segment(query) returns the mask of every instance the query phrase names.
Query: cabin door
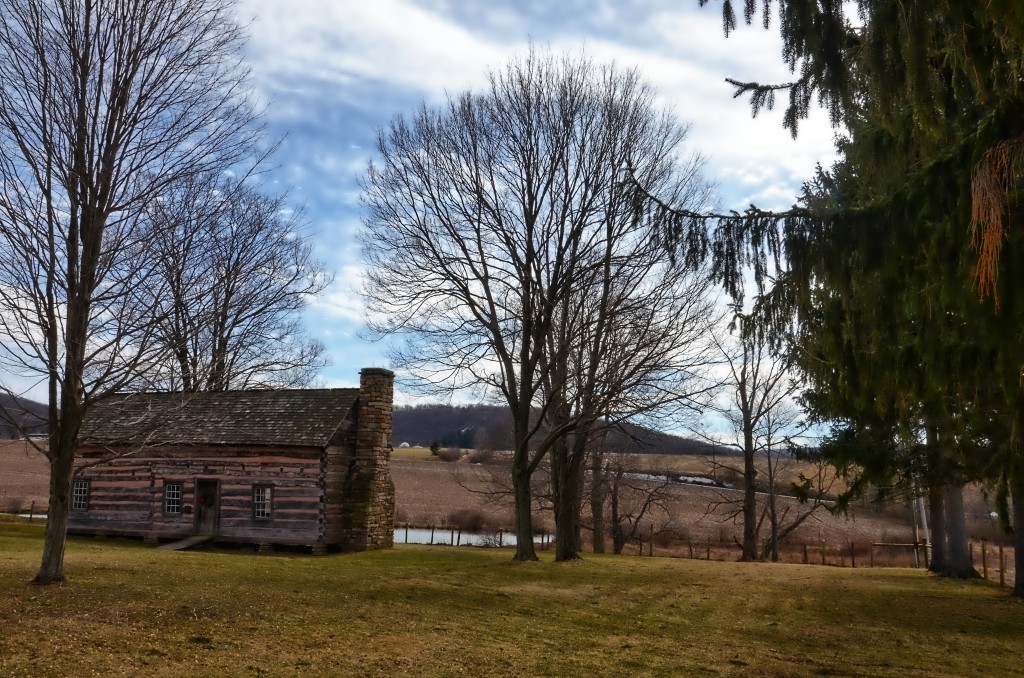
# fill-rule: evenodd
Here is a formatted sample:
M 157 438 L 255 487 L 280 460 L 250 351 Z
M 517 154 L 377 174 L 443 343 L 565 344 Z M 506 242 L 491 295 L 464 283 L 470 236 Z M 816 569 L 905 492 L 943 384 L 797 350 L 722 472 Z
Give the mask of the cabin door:
M 216 535 L 219 519 L 219 482 L 215 480 L 196 480 L 196 522 L 198 534 Z

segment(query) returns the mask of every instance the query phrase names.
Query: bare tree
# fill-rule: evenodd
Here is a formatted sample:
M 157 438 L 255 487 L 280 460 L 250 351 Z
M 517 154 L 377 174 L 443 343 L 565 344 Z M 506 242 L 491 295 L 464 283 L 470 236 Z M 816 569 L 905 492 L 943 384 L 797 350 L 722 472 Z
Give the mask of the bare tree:
M 551 447 L 551 464 L 556 526 L 556 560 L 575 559 L 580 549 L 580 517 L 586 455 L 595 447 L 590 443 L 606 429 L 633 420 L 655 421 L 659 418 L 670 418 L 676 422 L 687 412 L 695 415 L 704 409 L 718 385 L 707 372 L 716 359 L 710 331 L 717 314 L 710 292 L 710 278 L 704 273 L 664 262 L 660 246 L 628 222 L 622 223 L 613 213 L 595 241 L 596 247 L 583 257 L 593 265 L 579 267 L 572 294 L 563 301 L 555 331 L 548 338 L 548 348 L 544 355 L 545 394 L 552 404 L 547 410 L 549 425 L 570 431 Z
M 764 496 L 757 527 L 767 523 L 768 535 L 759 557 L 775 562 L 779 561 L 779 546 L 799 527 L 821 509 L 828 506 L 828 499 L 837 483 L 836 470 L 818 454 L 794 443 L 794 439 L 806 432 L 808 427 L 794 403 L 787 399 L 765 413 L 758 431 L 758 455 L 765 473 Z M 782 496 L 790 497 L 790 501 L 779 501 Z M 799 468 L 797 479 L 793 480 L 793 474 Z M 759 539 L 759 533 L 755 533 L 755 540 Z
M 556 57 L 533 50 L 490 76 L 486 91 L 453 96 L 443 109 L 420 108 L 410 121 L 398 116 L 378 138 L 381 167 L 371 166 L 364 179 L 366 291 L 371 326 L 379 336 L 401 336 L 407 343 L 395 350 L 393 360 L 423 387 L 449 391 L 468 388 L 498 394 L 511 410 L 513 422 L 512 479 L 516 505 L 517 560 L 536 560 L 532 539 L 531 479 L 542 457 L 579 422 L 571 417 L 543 427 L 553 400 L 545 397 L 544 385 L 565 380 L 548 374 L 556 360 L 547 356 L 550 340 L 566 317 L 566 305 L 580 289 L 577 274 L 592 264 L 606 228 L 633 222 L 616 188 L 621 166 L 630 157 L 644 182 L 685 202 L 700 165 L 699 159 L 682 160 L 677 156 L 686 131 L 670 114 L 655 111 L 652 92 L 635 71 L 595 65 L 583 58 Z
M 747 561 L 759 559 L 758 535 L 763 521 L 767 516 L 772 527 L 772 544 L 777 544 L 781 530 L 776 500 L 776 482 L 788 440 L 806 427 L 793 412 L 791 400 L 801 387 L 791 371 L 791 359 L 787 354 L 774 348 L 751 323 L 756 322 L 751 316 L 736 312 L 734 323 L 737 340 L 731 343 L 715 338 L 727 368 L 727 388 L 731 394 L 731 402 L 724 409 L 725 416 L 737 437 L 735 444 L 707 434 L 702 435 L 717 446 L 732 447 L 742 454 L 743 497 L 741 507 L 743 530 L 741 559 Z M 757 493 L 759 472 L 757 464 L 760 457 L 767 463 L 769 499 L 764 511 L 759 516 Z M 729 466 L 723 460 L 719 466 Z M 802 523 L 808 516 L 798 519 Z M 777 554 L 777 545 L 772 552 Z
M 638 473 L 632 470 L 625 455 L 612 453 L 605 463 L 603 476 L 607 479 L 606 493 L 609 503 L 609 508 L 613 553 L 621 554 L 627 544 L 634 542 L 642 545 L 644 527 L 649 528 L 649 534 L 665 532 L 671 523 L 669 504 L 672 497 L 671 488 L 672 484 L 667 475 L 661 476 L 649 473 Z
M 249 388 L 257 386 L 289 387 L 308 384 L 324 364 L 323 344 L 306 336 L 300 316 L 310 297 L 321 292 L 331 279 L 313 256 L 303 215 L 288 208 L 285 196 L 264 194 L 248 175 L 238 178 L 218 172 L 185 177 L 150 204 L 145 215 L 156 235 L 151 245 L 155 252 L 154 275 L 146 282 L 147 304 L 159 310 L 158 339 L 166 349 L 162 363 L 142 366 L 141 381 L 169 389 L 189 392 Z
M 240 63 L 241 30 L 235 22 L 233 4 L 227 0 L 137 0 L 133 2 L 101 2 L 97 0 L 0 0 L 0 321 L 3 330 L 2 361 L 10 371 L 44 380 L 48 386 L 50 497 L 42 561 L 35 582 L 45 584 L 61 581 L 72 469 L 79 428 L 90 404 L 123 386 L 140 364 L 154 360 L 159 351 L 152 314 L 140 294 L 141 284 L 155 272 L 147 250 L 151 237 L 140 218 L 144 208 L 182 177 L 227 166 L 250 151 L 259 134 L 245 89 L 246 74 Z
M 590 470 L 584 489 L 584 501 L 590 503 L 589 521 L 581 517 L 581 523 L 592 532 L 594 553 L 605 553 L 607 532 L 611 533 L 613 554 L 621 554 L 629 542 L 641 544 L 646 527 L 648 534 L 674 534 L 673 522 L 674 518 L 670 510 L 673 482 L 671 474 L 654 469 L 641 470 L 635 455 L 614 451 L 613 439 L 627 440 L 632 437 L 624 434 L 612 437 L 606 428 L 588 450 L 587 461 Z

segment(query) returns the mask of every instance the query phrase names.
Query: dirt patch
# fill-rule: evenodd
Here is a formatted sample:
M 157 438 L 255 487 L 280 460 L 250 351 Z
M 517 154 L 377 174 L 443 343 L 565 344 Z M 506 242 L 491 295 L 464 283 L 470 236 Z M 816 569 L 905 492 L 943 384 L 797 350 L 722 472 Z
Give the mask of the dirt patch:
M 858 501 L 845 516 L 820 509 L 789 537 L 780 554 L 783 561 L 863 567 L 867 565 L 912 567 L 923 559 L 923 553 L 907 546 L 915 541 L 914 517 L 907 506 L 879 507 L 868 501 Z M 397 524 L 430 527 L 458 526 L 458 511 L 470 509 L 485 512 L 489 528 L 513 528 L 511 497 L 495 495 L 491 476 L 502 477 L 502 457 L 494 464 L 471 464 L 465 456 L 461 461 L 446 463 L 433 458 L 392 458 L 392 473 L 396 484 Z M 686 484 L 672 484 L 667 488 L 668 499 L 663 510 L 654 511 L 635 540 L 626 545 L 627 554 L 650 550 L 651 524 L 655 525 L 655 554 L 718 560 L 737 560 L 742 529 L 738 509 L 740 491 Z M 968 528 L 972 540 L 989 539 L 990 578 L 997 579 L 994 538 L 1008 545 L 1008 537 L 999 534 L 990 515 L 991 507 L 982 489 L 972 485 L 965 493 Z M 793 498 L 779 498 L 779 512 L 788 512 L 788 520 L 805 509 Z M 551 532 L 554 523 L 550 511 L 540 510 L 535 513 L 536 529 Z M 981 542 L 976 545 L 975 563 L 981 570 Z M 590 549 L 591 533 L 584 529 L 584 549 Z M 1012 564 L 1012 549 L 1006 549 L 1006 564 Z M 692 464 L 691 472 L 701 471 L 698 464 Z M 880 543 L 900 546 L 871 546 Z
M 511 497 L 495 495 L 487 468 L 464 463 L 446 463 L 435 460 L 392 459 L 392 473 L 396 486 L 398 523 L 444 526 L 455 512 L 466 507 L 487 512 L 493 525 L 508 528 L 512 527 Z M 731 544 L 740 535 L 736 503 L 740 497 L 740 491 L 683 484 L 673 484 L 667 488 L 669 497 L 664 510 L 654 514 L 653 521 L 658 529 L 669 527 L 683 540 Z M 823 541 L 837 545 L 857 541 L 913 541 L 913 522 L 909 511 L 901 507 L 882 510 L 866 505 L 847 516 L 834 515 L 822 509 L 804 523 L 790 539 L 795 543 L 819 543 Z M 780 511 L 788 511 L 795 515 L 801 508 L 794 499 L 780 499 Z M 550 529 L 553 521 L 549 513 L 542 510 L 536 515 L 539 529 Z
M 392 476 L 396 486 L 396 524 L 410 523 L 422 526 L 445 526 L 458 511 L 466 509 L 477 509 L 487 514 L 491 527 L 509 529 L 513 526 L 513 514 L 511 506 L 507 498 L 495 496 L 491 485 L 486 482 L 484 475 L 475 472 L 473 465 L 465 463 L 447 463 L 436 460 L 391 459 Z
M 15 512 L 27 511 L 35 501 L 37 511 L 45 510 L 48 500 L 48 463 L 44 455 L 25 441 L 1 441 L 0 446 L 0 512 Z

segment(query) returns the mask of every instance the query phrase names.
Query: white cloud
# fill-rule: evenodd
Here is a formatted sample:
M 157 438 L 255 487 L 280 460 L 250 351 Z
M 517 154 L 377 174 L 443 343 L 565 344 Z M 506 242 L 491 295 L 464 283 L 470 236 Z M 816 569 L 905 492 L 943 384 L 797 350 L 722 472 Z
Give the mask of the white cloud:
M 351 325 L 340 333 L 348 338 L 352 338 L 355 333 L 351 328 L 352 324 L 357 328 L 362 326 L 365 316 L 365 308 L 360 295 L 345 282 L 340 282 L 340 275 L 339 280 L 310 304 L 309 314 L 316 318 L 315 323 L 319 324 L 327 320 L 334 322 L 339 321 L 347 321 Z M 331 332 L 331 335 L 337 336 L 338 332 Z
M 282 168 L 275 180 L 294 187 L 295 204 L 305 204 L 317 235 L 317 253 L 337 275 L 336 282 L 307 309 L 308 328 L 326 342 L 335 364 L 321 375 L 328 385 L 355 385 L 359 366 L 384 365 L 383 347 L 356 338 L 365 320 L 363 304 L 356 291 L 361 269 L 354 234 L 358 227 L 357 180 L 372 155 L 373 129 L 424 100 L 433 105 L 444 101 L 445 94 L 484 85 L 487 71 L 526 49 L 529 40 L 555 50 L 584 51 L 596 61 L 614 61 L 624 68 L 636 65 L 659 92 L 659 101 L 692 125 L 689 148 L 708 156 L 707 178 L 720 183 L 723 207 L 741 209 L 751 202 L 767 208 L 788 208 L 817 161 L 827 165 L 833 157 L 833 131 L 820 111 L 802 124 L 800 138 L 794 142 L 781 125 L 784 102 L 752 121 L 747 101 L 734 98 L 725 77 L 776 82 L 791 78 L 781 59 L 777 28 L 743 27 L 728 41 L 722 36 L 720 6 L 698 9 L 692 0 L 531 0 L 241 0 L 240 16 L 249 23 L 250 40 L 247 52 L 259 98 L 266 103 L 273 134 L 289 133 L 278 158 Z
M 752 202 L 766 208 L 789 208 L 817 162 L 831 163 L 833 131 L 820 111 L 801 124 L 800 138 L 795 142 L 781 125 L 784 101 L 755 120 L 745 99 L 735 99 L 725 77 L 780 83 L 792 77 L 782 62 L 777 28 L 743 27 L 728 40 L 722 36 L 720 9 L 677 0 L 565 0 L 561 2 L 510 0 L 330 0 L 242 0 L 241 16 L 252 17 L 248 54 L 261 100 L 268 102 L 272 131 L 289 135 L 281 152 L 282 178 L 295 187 L 296 203 L 305 203 L 318 236 L 316 254 L 338 273 L 336 283 L 308 309 L 309 329 L 326 342 L 336 364 L 321 375 L 329 384 L 350 385 L 356 376 L 352 366 L 384 364 L 383 347 L 356 338 L 366 316 L 356 289 L 361 268 L 354 236 L 359 224 L 357 179 L 373 156 L 373 131 L 397 114 L 408 114 L 419 101 L 440 104 L 449 93 L 483 86 L 488 69 L 499 68 L 532 40 L 539 45 L 586 54 L 598 62 L 614 61 L 621 67 L 637 66 L 659 92 L 659 101 L 692 125 L 688 149 L 708 156 L 707 178 L 720 184 L 722 208 L 742 209 Z
M 435 96 L 446 88 L 457 89 L 483 81 L 483 65 L 502 61 L 508 52 L 478 37 L 469 30 L 405 0 L 375 0 L 371 2 L 324 2 L 320 0 L 246 0 L 241 13 L 257 16 L 251 27 L 250 55 L 262 75 L 283 82 L 293 81 L 289 74 L 299 73 L 320 83 L 344 88 L 363 78 Z

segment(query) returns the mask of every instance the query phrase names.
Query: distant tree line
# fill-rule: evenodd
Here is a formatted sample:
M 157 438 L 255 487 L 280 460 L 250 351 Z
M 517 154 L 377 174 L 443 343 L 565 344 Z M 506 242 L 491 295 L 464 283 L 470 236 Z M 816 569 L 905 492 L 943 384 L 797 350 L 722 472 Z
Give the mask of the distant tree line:
M 397 406 L 394 411 L 393 428 L 393 439 L 396 445 L 405 442 L 414 445 L 428 446 L 433 441 L 438 441 L 442 446 L 490 450 L 512 450 L 511 418 L 507 408 L 491 405 L 461 405 L 420 404 L 409 406 Z M 694 455 L 711 454 L 712 444 L 702 441 L 665 433 L 625 422 L 621 428 L 608 432 L 606 447 L 617 452 L 647 454 Z

